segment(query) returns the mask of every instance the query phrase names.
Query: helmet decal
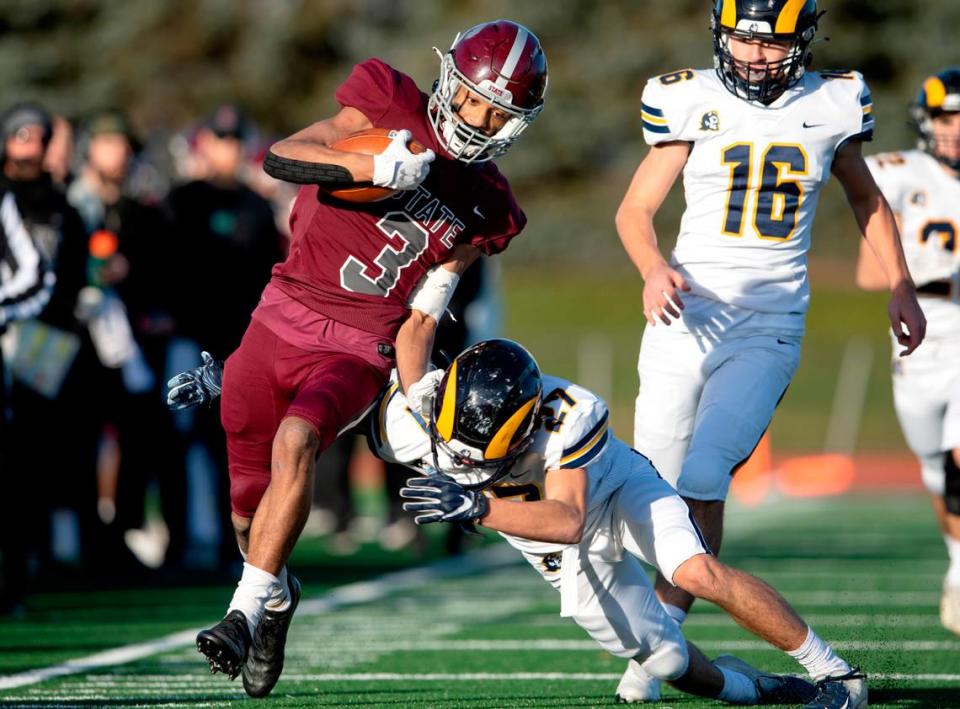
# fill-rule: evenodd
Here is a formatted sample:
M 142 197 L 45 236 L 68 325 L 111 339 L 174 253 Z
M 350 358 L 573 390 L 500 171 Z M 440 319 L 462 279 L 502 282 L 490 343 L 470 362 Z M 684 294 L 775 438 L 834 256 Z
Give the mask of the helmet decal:
M 454 420 L 456 406 L 457 373 L 457 363 L 455 360 L 451 365 L 446 377 L 446 382 L 436 423 L 438 434 L 446 441 L 450 441 L 453 436 Z
M 539 395 L 530 400 L 516 411 L 497 432 L 491 440 L 483 454 L 488 458 L 499 458 L 507 454 L 518 432 L 535 405 L 539 402 Z

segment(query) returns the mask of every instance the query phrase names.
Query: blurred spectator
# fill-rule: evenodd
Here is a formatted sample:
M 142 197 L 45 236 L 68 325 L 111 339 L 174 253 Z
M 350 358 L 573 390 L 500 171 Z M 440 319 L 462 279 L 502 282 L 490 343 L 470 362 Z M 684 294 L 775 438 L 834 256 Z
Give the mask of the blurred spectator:
M 51 176 L 54 182 L 62 186 L 68 186 L 73 179 L 72 170 L 75 143 L 73 127 L 69 121 L 63 117 L 58 115 L 53 117 L 53 133 L 47 149 L 44 161 L 44 168 Z
M 82 221 L 44 167 L 44 158 L 54 130 L 51 115 L 38 104 L 20 103 L 8 109 L 0 118 L 3 151 L 0 189 L 13 195 L 22 223 L 42 261 L 57 277 L 49 299 L 36 317 L 18 323 L 9 365 L 13 377 L 9 402 L 12 419 L 5 464 L 5 499 L 12 502 L 2 518 L 14 528 L 2 530 L 4 554 L 21 573 L 29 545 L 41 553 L 40 562 L 50 561 L 51 519 L 52 510 L 68 510 L 73 513 L 53 514 L 53 523 L 63 531 L 54 537 L 68 546 L 79 541 L 79 549 L 60 549 L 67 556 L 76 551 L 84 561 L 93 561 L 97 530 L 95 464 L 98 432 L 96 418 L 88 413 L 95 396 L 94 388 L 98 364 L 89 338 L 74 314 L 80 289 L 86 284 L 87 239 Z
M 168 342 L 174 326 L 169 311 L 175 285 L 170 282 L 167 262 L 171 232 L 162 212 L 127 194 L 127 178 L 138 142 L 124 113 L 109 110 L 93 117 L 85 127 L 81 172 L 68 191 L 68 199 L 81 215 L 91 237 L 91 261 L 88 265 L 89 297 L 100 311 L 91 315 L 91 326 L 98 349 L 120 350 L 117 356 L 103 353 L 100 360 L 110 371 L 101 401 L 106 419 L 116 428 L 120 449 L 120 467 L 116 489 L 115 516 L 100 508 L 105 522 L 111 522 L 111 541 L 120 559 L 126 557 L 121 548 L 123 532 L 143 527 L 147 485 L 150 480 L 158 482 L 162 512 L 169 536 L 165 562 L 174 568 L 182 563 L 186 537 L 184 450 L 177 445 L 171 416 L 164 405 L 160 390 Z M 121 333 L 109 325 L 104 336 L 96 318 L 109 314 L 120 320 Z M 98 338 L 106 336 L 111 342 L 105 343 Z
M 173 189 L 167 199 L 174 226 L 171 253 L 180 255 L 185 263 L 205 265 L 200 272 L 188 268 L 177 281 L 174 312 L 179 336 L 200 343 L 217 358 L 224 359 L 238 346 L 273 265 L 283 258 L 283 241 L 275 225 L 273 212 L 268 202 L 242 182 L 241 173 L 245 163 L 245 141 L 253 131 L 250 122 L 236 106 L 224 105 L 216 109 L 197 132 L 195 144 L 197 162 L 204 176 Z M 215 463 L 222 531 L 221 563 L 238 557 L 231 532 L 225 437 L 220 423 L 219 402 L 213 406 L 197 410 L 194 435 L 205 444 Z

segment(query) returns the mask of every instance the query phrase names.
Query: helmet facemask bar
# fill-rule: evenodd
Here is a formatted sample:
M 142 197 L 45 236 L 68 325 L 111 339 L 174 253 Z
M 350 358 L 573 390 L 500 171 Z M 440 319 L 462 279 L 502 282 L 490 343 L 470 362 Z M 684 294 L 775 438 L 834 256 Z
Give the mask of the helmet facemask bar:
M 743 100 L 770 103 L 778 98 L 787 90 L 798 83 L 803 76 L 812 58 L 809 48 L 815 34 L 816 26 L 810 26 L 793 36 L 786 36 L 729 29 L 721 26 L 716 16 L 712 16 L 712 26 L 714 38 L 714 62 L 717 73 L 727 90 Z M 739 39 L 778 42 L 792 41 L 790 48 L 783 60 L 762 64 L 742 62 L 735 59 L 730 48 L 731 36 Z
M 506 476 L 515 462 L 526 450 L 532 442 L 534 425 L 528 426 L 530 432 L 505 456 L 491 460 L 473 457 L 463 450 L 458 451 L 439 434 L 432 419 L 427 427 L 431 440 L 431 449 L 434 466 L 437 470 L 453 477 L 466 489 L 477 491 L 488 488 Z M 440 458 L 441 453 L 449 460 L 453 467 L 441 463 Z M 531 411 L 531 422 L 536 421 L 536 411 Z
M 485 162 L 505 154 L 517 138 L 534 120 L 542 109 L 543 102 L 531 109 L 518 108 L 487 91 L 471 81 L 457 69 L 451 52 L 443 54 L 434 48 L 441 57 L 441 71 L 428 103 L 428 112 L 430 121 L 438 140 L 452 157 L 466 163 Z M 505 124 L 497 133 L 490 135 L 465 123 L 458 115 L 458 107 L 454 106 L 455 97 L 462 86 L 509 116 Z

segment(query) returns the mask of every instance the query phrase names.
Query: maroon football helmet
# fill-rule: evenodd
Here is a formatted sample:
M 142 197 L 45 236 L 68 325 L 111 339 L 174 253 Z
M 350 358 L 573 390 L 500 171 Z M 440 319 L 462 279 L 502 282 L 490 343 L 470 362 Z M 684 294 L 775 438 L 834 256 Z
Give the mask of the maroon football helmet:
M 538 37 L 521 25 L 505 19 L 476 25 L 456 37 L 449 51 L 445 54 L 434 48 L 441 59 L 441 71 L 428 104 L 431 123 L 442 146 L 455 158 L 468 163 L 486 161 L 504 154 L 516 139 L 542 110 L 547 83 L 547 62 Z M 461 85 L 466 87 L 507 114 L 509 118 L 501 129 L 492 137 L 468 125 L 459 118 L 453 102 Z

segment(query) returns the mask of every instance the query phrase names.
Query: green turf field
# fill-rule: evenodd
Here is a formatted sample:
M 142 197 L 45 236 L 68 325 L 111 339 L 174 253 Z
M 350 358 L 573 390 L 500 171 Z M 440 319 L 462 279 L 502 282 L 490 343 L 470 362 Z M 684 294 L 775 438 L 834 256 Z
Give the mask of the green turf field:
M 269 703 L 276 706 L 453 707 L 608 706 L 624 662 L 603 654 L 571 621 L 559 618 L 559 597 L 503 545 L 487 545 L 466 569 L 461 562 L 405 571 L 330 590 L 322 583 L 305 583 L 305 598 L 291 632 L 286 672 Z M 776 502 L 759 509 L 733 509 L 725 558 L 770 580 L 851 660 L 870 672 L 873 707 L 959 707 L 960 699 L 960 639 L 939 627 L 936 608 L 946 558 L 923 495 Z M 240 685 L 209 674 L 192 645 L 193 629 L 214 619 L 231 592 L 225 588 L 174 588 L 160 592 L 46 594 L 32 598 L 27 619 L 0 621 L 0 673 L 8 675 L 86 658 L 75 673 L 0 691 L 0 704 L 27 706 L 228 706 L 245 699 Z M 716 609 L 701 603 L 685 625 L 687 635 L 712 656 L 730 651 L 766 669 L 795 671 L 791 660 L 741 631 Z M 663 706 L 711 706 L 666 690 Z
M 505 334 L 530 348 L 546 372 L 573 379 L 606 396 L 611 408 L 613 426 L 621 437 L 631 438 L 633 409 L 638 383 L 636 364 L 644 324 L 642 316 L 642 281 L 624 255 L 623 263 L 600 272 L 593 269 L 540 269 L 512 263 L 503 273 Z M 775 451 L 818 451 L 823 449 L 844 351 L 853 342 L 861 342 L 873 360 L 858 363 L 869 371 L 862 417 L 854 443 L 856 450 L 905 450 L 905 445 L 893 410 L 890 377 L 890 352 L 885 293 L 864 293 L 853 288 L 853 264 L 824 263 L 812 265 L 812 296 L 799 370 L 776 413 L 770 429 Z M 580 364 L 583 350 L 598 342 L 610 352 L 613 367 L 607 392 L 597 385 L 596 372 Z

